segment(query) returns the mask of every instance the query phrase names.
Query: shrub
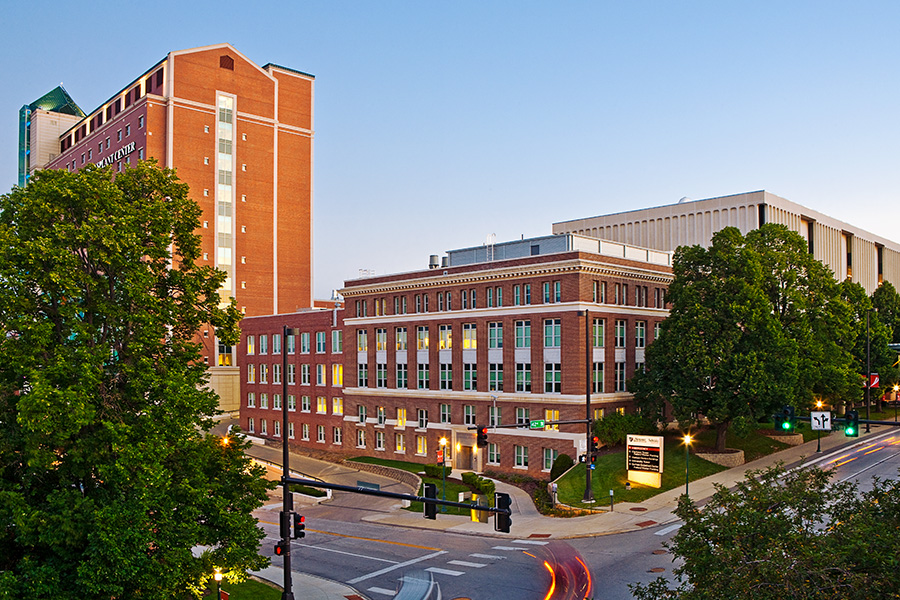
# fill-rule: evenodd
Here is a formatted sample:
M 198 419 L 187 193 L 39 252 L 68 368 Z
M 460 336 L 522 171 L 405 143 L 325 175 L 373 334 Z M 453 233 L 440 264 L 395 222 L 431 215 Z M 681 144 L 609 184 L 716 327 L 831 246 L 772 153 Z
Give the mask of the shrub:
M 628 434 L 651 435 L 658 433 L 658 428 L 655 422 L 636 413 L 625 414 L 613 413 L 605 416 L 594 424 L 594 432 L 603 444 L 610 446 L 623 445 Z
M 426 477 L 440 479 L 444 476 L 449 476 L 452 470 L 450 467 L 433 464 L 427 464 L 423 466 Z M 442 468 L 444 472 L 442 473 Z
M 550 476 L 551 481 L 555 480 L 571 468 L 574 464 L 573 458 L 566 454 L 560 454 L 554 461 L 551 469 Z

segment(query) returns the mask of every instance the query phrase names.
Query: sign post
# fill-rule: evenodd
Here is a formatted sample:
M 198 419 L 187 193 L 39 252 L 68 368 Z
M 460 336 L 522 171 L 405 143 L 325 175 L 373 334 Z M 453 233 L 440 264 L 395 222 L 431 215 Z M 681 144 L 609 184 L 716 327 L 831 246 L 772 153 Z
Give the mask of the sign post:
M 817 452 L 821 452 L 820 435 L 820 431 L 831 431 L 831 411 L 812 411 L 810 414 L 811 429 L 817 431 Z

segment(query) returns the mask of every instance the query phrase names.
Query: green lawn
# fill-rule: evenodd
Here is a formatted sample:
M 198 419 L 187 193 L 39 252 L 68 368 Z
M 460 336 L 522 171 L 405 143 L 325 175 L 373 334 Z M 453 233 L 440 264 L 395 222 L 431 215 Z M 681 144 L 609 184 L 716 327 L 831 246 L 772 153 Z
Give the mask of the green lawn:
M 395 460 L 383 459 L 377 457 L 361 456 L 347 460 L 350 462 L 358 462 L 370 464 L 374 464 L 396 468 L 418 474 L 424 473 L 424 465 L 419 463 L 414 463 Z
M 598 457 L 595 470 L 592 474 L 592 489 L 597 505 L 609 504 L 609 490 L 613 490 L 615 501 L 641 502 L 659 493 L 684 485 L 685 481 L 685 451 L 679 437 L 673 436 L 666 436 L 663 461 L 664 469 L 661 489 L 632 483 L 631 491 L 624 490 L 627 476 L 624 451 Z M 591 506 L 581 503 L 584 494 L 585 464 L 579 464 L 562 478 L 558 483 L 558 498 L 561 503 L 577 507 L 587 508 Z M 690 480 L 694 481 L 724 470 L 726 468 L 691 455 L 690 460 Z
M 233 584 L 222 581 L 221 589 L 229 593 L 229 600 L 280 600 L 282 595 L 281 589 L 271 584 L 261 582 L 253 579 L 249 579 L 241 584 Z M 213 581 L 213 586 L 208 590 L 204 598 L 215 599 L 215 587 Z

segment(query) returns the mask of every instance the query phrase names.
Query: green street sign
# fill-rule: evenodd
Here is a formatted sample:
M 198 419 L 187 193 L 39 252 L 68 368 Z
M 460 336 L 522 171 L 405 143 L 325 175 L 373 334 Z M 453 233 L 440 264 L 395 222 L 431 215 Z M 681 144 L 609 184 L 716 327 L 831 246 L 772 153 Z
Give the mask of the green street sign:
M 545 426 L 545 420 L 531 420 L 529 424 L 530 425 L 530 429 L 543 429 Z

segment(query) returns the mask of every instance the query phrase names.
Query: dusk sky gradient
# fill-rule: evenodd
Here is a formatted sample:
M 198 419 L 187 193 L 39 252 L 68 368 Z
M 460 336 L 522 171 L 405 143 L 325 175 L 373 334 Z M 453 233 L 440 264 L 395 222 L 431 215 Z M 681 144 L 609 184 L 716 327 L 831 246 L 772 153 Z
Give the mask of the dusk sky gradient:
M 109 2 L 100 0 L 76 6 L 4 2 L 0 27 L 3 83 L 0 98 L 0 194 L 16 184 L 17 110 L 62 83 L 77 103 L 89 112 L 171 51 L 227 42 L 259 65 L 272 62 L 315 75 L 314 210 L 314 287 L 317 298 L 325 298 L 364 268 L 385 274 L 426 268 L 429 255 L 481 244 L 493 232 L 499 241 L 550 234 L 552 222 L 609 213 L 763 189 L 892 240 L 899 240 L 900 156 L 900 2 L 538 2 L 530 1 L 228 2 Z

